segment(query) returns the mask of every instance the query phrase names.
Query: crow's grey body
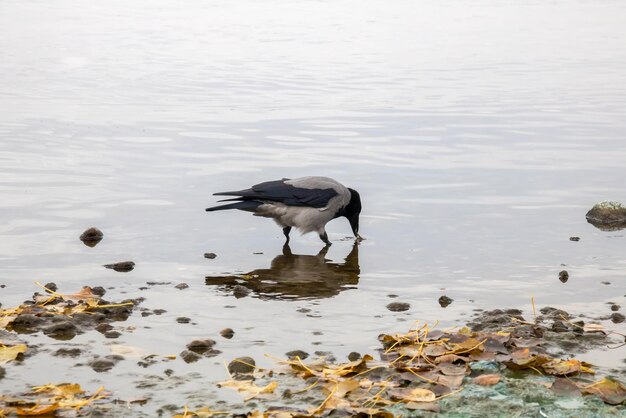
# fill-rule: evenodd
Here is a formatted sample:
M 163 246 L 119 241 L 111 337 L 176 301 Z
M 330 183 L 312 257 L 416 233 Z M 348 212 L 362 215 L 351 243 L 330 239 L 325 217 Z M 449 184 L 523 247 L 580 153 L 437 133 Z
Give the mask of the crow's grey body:
M 287 179 L 266 182 L 258 184 L 249 189 L 238 191 L 215 193 L 217 195 L 238 197 L 223 200 L 236 202 L 210 208 L 206 211 L 212 211 L 230 209 L 237 209 L 252 212 L 257 216 L 272 218 L 283 229 L 288 242 L 290 229 L 295 227 L 302 233 L 317 232 L 322 240 L 330 245 L 325 229 L 326 222 L 343 215 L 349 219 L 354 233 L 358 238 L 358 219 L 361 208 L 360 198 L 357 192 L 344 186 L 335 180 L 327 177 L 310 176 L 291 180 Z

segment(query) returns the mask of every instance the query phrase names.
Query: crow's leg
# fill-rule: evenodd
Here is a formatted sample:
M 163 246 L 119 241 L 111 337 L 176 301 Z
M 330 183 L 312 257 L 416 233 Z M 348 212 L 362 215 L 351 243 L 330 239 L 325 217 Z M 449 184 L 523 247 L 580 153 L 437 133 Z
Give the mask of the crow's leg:
M 286 239 L 285 245 L 286 244 L 288 244 L 290 240 L 290 239 L 289 235 L 292 228 L 293 227 L 287 226 L 283 228 L 283 234 L 285 235 Z
M 325 230 L 319 233 L 319 235 L 320 239 L 328 246 L 332 245 L 332 244 L 329 240 L 326 232 Z

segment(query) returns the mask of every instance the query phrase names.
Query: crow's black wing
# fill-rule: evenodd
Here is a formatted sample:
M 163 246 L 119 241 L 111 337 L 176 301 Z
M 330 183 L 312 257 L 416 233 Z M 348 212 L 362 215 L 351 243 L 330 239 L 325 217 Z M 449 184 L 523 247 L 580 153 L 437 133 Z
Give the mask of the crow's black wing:
M 255 185 L 248 189 L 237 191 L 215 193 L 214 195 L 231 196 L 238 196 L 238 198 L 230 200 L 260 200 L 280 202 L 290 206 L 307 206 L 317 208 L 327 207 L 328 201 L 339 193 L 332 188 L 321 189 L 296 187 L 285 183 L 286 179 L 282 180 L 270 181 Z

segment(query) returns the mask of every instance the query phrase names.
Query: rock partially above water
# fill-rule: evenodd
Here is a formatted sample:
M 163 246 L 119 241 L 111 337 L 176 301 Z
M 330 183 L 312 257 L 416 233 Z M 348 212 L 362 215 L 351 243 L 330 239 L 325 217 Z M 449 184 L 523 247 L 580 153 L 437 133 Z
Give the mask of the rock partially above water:
M 442 308 L 445 308 L 450 305 L 453 301 L 453 299 L 447 296 L 443 295 L 438 300 L 438 302 Z
M 224 338 L 229 339 L 233 338 L 234 334 L 234 330 L 233 330 L 230 328 L 224 328 L 224 329 L 220 331 L 220 335 Z
M 617 230 L 626 228 L 626 207 L 619 202 L 611 201 L 604 201 L 594 205 L 592 209 L 587 212 L 586 217 L 587 221 L 602 230 Z
M 131 261 L 123 261 L 125 262 L 121 262 L 110 264 L 108 264 L 104 265 L 105 268 L 112 269 L 118 272 L 129 272 L 133 270 L 134 269 L 135 263 Z
M 559 272 L 559 279 L 562 283 L 566 283 L 567 282 L 569 278 L 569 274 L 567 271 L 563 270 L 564 271 Z
M 393 302 L 386 305 L 386 308 L 390 311 L 395 312 L 399 312 L 406 311 L 410 309 L 410 305 L 409 303 L 399 302 Z
M 217 255 L 214 253 L 205 253 L 204 256 L 205 258 L 210 259 L 215 259 Z
M 256 364 L 254 359 L 246 356 L 247 357 L 242 357 L 236 358 L 228 364 L 228 371 L 231 375 L 240 374 L 249 374 L 253 372 L 255 368 Z
M 103 239 L 103 235 L 102 231 L 95 227 L 91 227 L 83 232 L 80 236 L 80 240 L 88 247 L 94 247 Z

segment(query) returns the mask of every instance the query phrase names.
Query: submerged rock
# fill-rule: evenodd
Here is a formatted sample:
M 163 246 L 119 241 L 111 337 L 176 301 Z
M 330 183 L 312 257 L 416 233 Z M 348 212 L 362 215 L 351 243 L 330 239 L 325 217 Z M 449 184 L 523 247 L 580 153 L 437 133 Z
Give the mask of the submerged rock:
M 202 357 L 198 354 L 192 351 L 185 350 L 180 353 L 180 357 L 187 363 L 192 363 L 197 361 L 201 359 Z
M 626 207 L 621 204 L 621 203 L 613 201 L 605 201 L 595 204 L 592 209 L 587 212 L 586 217 L 587 221 L 602 230 L 616 230 L 626 228 Z
M 56 324 L 47 327 L 43 329 L 43 333 L 52 338 L 59 340 L 69 340 L 75 337 L 79 333 L 78 329 L 76 325 L 70 321 L 63 321 Z
M 135 265 L 135 263 L 131 261 L 123 261 L 125 262 L 121 262 L 110 264 L 105 264 L 104 267 L 110 269 L 112 269 L 118 272 L 129 272 L 133 270 Z
M 86 230 L 80 235 L 80 239 L 86 246 L 90 247 L 94 247 L 103 239 L 103 235 L 102 231 L 97 228 L 91 227 Z

